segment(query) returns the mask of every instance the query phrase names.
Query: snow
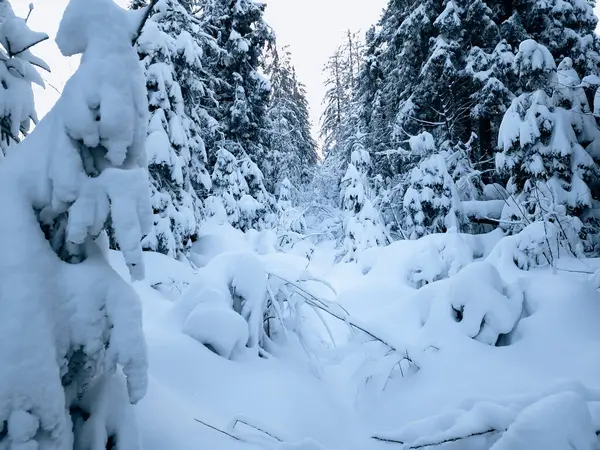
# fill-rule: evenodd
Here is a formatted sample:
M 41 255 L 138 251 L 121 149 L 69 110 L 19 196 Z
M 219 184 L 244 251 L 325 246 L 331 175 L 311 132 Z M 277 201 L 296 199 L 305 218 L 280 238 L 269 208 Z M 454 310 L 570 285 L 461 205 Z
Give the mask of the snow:
M 557 450 L 569 447 L 578 450 L 591 450 L 596 447 L 597 441 L 595 430 L 592 424 L 590 413 L 583 399 L 575 393 L 566 392 L 549 396 L 537 402 L 523 410 L 499 441 L 493 446 L 491 450 L 505 450 L 517 448 L 542 448 L 550 450 Z
M 154 190 L 150 203 L 147 163 L 168 166 L 173 181 L 184 183 L 183 167 L 190 163 L 190 152 L 172 150 L 189 143 L 185 120 L 163 111 L 182 111 L 182 93 L 167 66 L 157 62 L 146 67 L 148 78 L 173 93 L 173 98 L 150 95 L 154 107 L 166 108 L 148 118 L 144 76 L 130 42 L 138 14 L 125 13 L 109 0 L 71 0 L 57 37 L 64 54 L 83 53 L 82 63 L 57 104 L 24 142 L 0 164 L 0 203 L 8 213 L 0 221 L 0 304 L 4 320 L 0 320 L 0 449 L 104 449 L 113 446 L 130 450 L 196 449 L 199 443 L 209 449 L 349 450 L 415 448 L 595 450 L 600 429 L 600 296 L 598 288 L 600 261 L 582 254 L 582 221 L 566 212 L 581 202 L 590 203 L 590 190 L 584 181 L 591 158 L 575 140 L 586 124 L 570 120 L 571 111 L 558 104 L 570 91 L 551 96 L 539 90 L 516 97 L 500 128 L 498 168 L 526 167 L 530 177 L 522 183 L 525 195 L 537 194 L 533 209 L 522 212 L 525 201 L 492 184 L 460 202 L 446 150 L 437 150 L 433 135 L 425 133 L 409 138 L 410 155 L 425 157 L 410 173 L 401 208 L 408 218 L 410 239 L 392 242 L 382 219 L 369 150 L 356 144 L 342 182 L 341 211 L 330 212 L 315 201 L 301 213 L 293 210 L 290 180 L 280 182 L 278 204 L 271 199 L 258 166 L 241 150 L 219 148 L 212 177 L 215 189 L 205 203 L 207 219 L 197 231 L 191 207 L 174 213 L 167 194 Z M 199 66 L 201 54 L 184 30 L 177 39 L 162 42 L 152 22 L 141 35 L 139 50 L 153 46 L 157 54 L 173 44 L 189 64 Z M 522 76 L 529 70 L 548 76 L 555 70 L 547 49 L 533 41 L 524 41 L 514 61 Z M 474 235 L 459 232 L 461 217 L 499 220 L 502 226 L 490 233 Z M 572 160 L 568 187 L 559 173 L 543 179 L 549 158 Z M 186 244 L 189 258 L 177 259 L 141 248 L 156 248 L 163 237 L 171 249 Z M 567 58 L 554 73 L 562 83 L 574 87 L 580 81 Z M 450 0 L 435 26 L 455 26 L 457 5 Z M 195 242 L 174 242 L 172 219 L 188 229 Z M 245 53 L 249 43 L 234 31 L 229 38 Z M 402 23 L 428 19 L 422 6 Z M 515 147 L 536 147 L 535 154 L 515 154 Z M 18 25 L 30 44 L 39 38 Z M 572 106 L 572 112 L 588 111 L 583 101 Z M 180 199 L 185 207 L 191 202 L 189 192 Z M 120 251 L 108 251 L 108 238 Z
M 370 436 L 398 440 L 412 447 L 457 439 L 449 448 L 563 448 L 566 441 L 579 448 L 592 450 L 598 423 L 600 335 L 594 320 L 600 312 L 599 295 L 583 276 L 539 270 L 527 272 L 520 270 L 512 257 L 500 259 L 495 255 L 513 239 L 527 239 L 523 236 L 505 237 L 498 231 L 488 235 L 435 234 L 415 241 L 402 241 L 363 252 L 351 264 L 324 257 L 336 249 L 318 245 L 312 260 L 277 251 L 265 233 L 243 233 L 227 225 L 209 224 L 194 249 L 202 268 L 192 272 L 185 264 L 151 252 L 143 254 L 149 279 L 133 284 L 142 299 L 150 365 L 148 395 L 135 407 L 145 449 L 191 449 L 199 439 L 214 449 L 381 449 L 391 446 Z M 269 273 L 297 282 L 326 302 L 333 300 L 348 311 L 353 322 L 391 343 L 400 352 L 407 351 L 416 366 L 401 362 L 402 371 L 393 368 L 395 357 L 347 329 L 348 325 L 325 314 L 326 330 L 304 302 L 300 303 L 302 322 L 285 323 L 287 337 L 274 335 L 261 359 L 246 345 L 255 329 L 249 316 L 234 307 L 231 285 L 243 299 L 255 298 L 260 306 L 269 288 L 276 298 L 285 286 L 269 275 L 267 285 L 255 282 Z M 183 290 L 165 293 L 152 287 L 161 281 L 183 284 Z M 124 277 L 128 273 L 122 256 L 112 252 L 111 262 Z M 302 323 L 308 354 L 294 336 Z M 236 436 L 240 442 L 198 422 L 194 418 Z M 323 278 L 335 291 L 314 280 Z M 332 333 L 337 347 L 333 347 L 327 333 Z M 600 263 L 591 259 L 588 263 L 598 268 Z M 456 311 L 462 311 L 462 319 L 457 322 Z

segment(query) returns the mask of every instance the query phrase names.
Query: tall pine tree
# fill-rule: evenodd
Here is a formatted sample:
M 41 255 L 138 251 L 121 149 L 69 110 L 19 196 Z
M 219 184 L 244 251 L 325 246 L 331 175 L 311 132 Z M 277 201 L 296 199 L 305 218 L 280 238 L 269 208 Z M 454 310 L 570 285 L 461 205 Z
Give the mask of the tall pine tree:
M 291 55 L 286 48 L 274 50 L 269 56 L 266 67 L 267 74 L 270 78 L 272 91 L 267 115 L 268 119 L 269 165 L 265 171 L 265 175 L 276 187 L 285 180 L 297 187 L 307 179 L 308 175 L 317 163 L 317 152 L 316 143 L 311 134 L 311 125 L 305 87 L 298 79 L 291 60 Z
M 146 248 L 176 257 L 185 253 L 191 241 L 197 233 L 202 215 L 202 200 L 211 188 L 211 181 L 207 166 L 207 157 L 204 139 L 214 135 L 218 126 L 210 105 L 215 104 L 212 91 L 213 77 L 206 72 L 203 61 L 203 48 L 211 44 L 203 34 L 198 20 L 177 0 L 159 0 L 144 28 L 136 47 L 146 74 L 150 114 L 150 124 L 148 128 L 147 149 L 154 214 L 154 225 L 152 233 L 145 238 L 144 244 Z M 145 5 L 142 0 L 135 0 L 131 7 L 136 8 Z

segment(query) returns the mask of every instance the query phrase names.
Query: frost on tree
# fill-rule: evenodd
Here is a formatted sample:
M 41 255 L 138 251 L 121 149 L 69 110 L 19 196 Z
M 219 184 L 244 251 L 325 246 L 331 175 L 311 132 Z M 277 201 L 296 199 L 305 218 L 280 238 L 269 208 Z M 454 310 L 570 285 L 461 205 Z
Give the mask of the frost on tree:
M 362 146 L 357 145 L 351 156 L 351 161 L 342 182 L 345 187 L 343 195 L 342 204 L 345 215 L 344 228 L 345 236 L 343 246 L 343 260 L 348 261 L 354 260 L 359 252 L 372 247 L 385 245 L 387 241 L 385 230 L 380 215 L 369 198 L 367 175 L 370 164 L 370 158 L 368 153 Z
M 523 43 L 515 60 L 517 69 L 523 78 L 529 77 L 532 81 L 524 84 L 538 86 L 541 78 L 554 78 L 556 87 L 550 95 L 544 90 L 540 89 L 530 93 L 525 93 L 514 99 L 503 119 L 500 127 L 499 144 L 501 152 L 497 154 L 496 163 L 498 170 L 509 177 L 508 189 L 512 196 L 503 213 L 503 220 L 510 231 L 519 231 L 532 222 L 539 220 L 569 224 L 564 215 L 578 216 L 591 205 L 592 199 L 589 183 L 596 167 L 594 160 L 583 146 L 597 138 L 598 129 L 596 124 L 585 117 L 590 111 L 586 97 L 579 85 L 579 78 L 572 66 L 572 62 L 568 57 L 556 69 L 547 49 L 531 40 Z
M 196 19 L 176 0 L 159 0 L 155 7 L 138 40 L 136 47 L 144 68 L 149 101 L 150 119 L 147 140 L 148 163 L 151 180 L 152 203 L 154 212 L 154 227 L 144 241 L 145 247 L 177 258 L 186 253 L 190 241 L 197 233 L 203 213 L 202 200 L 210 190 L 211 185 L 204 139 L 211 137 L 218 125 L 205 104 L 208 98 L 214 103 L 208 83 L 205 69 L 202 62 L 204 56 L 201 39 L 202 33 Z M 132 6 L 137 7 L 139 2 L 135 2 Z
M 147 100 L 137 54 L 130 46 L 142 15 L 127 13 L 109 0 L 72 0 L 66 8 L 56 39 L 64 56 L 82 54 L 81 66 L 67 83 L 57 104 L 0 167 L 0 200 L 6 213 L 0 224 L 0 285 L 0 337 L 4 343 L 0 348 L 0 448 L 79 449 L 140 449 L 132 406 L 144 396 L 147 385 L 147 363 L 139 300 L 134 290 L 111 268 L 105 255 L 108 248 L 105 229 L 109 221 L 133 280 L 144 277 L 141 238 L 152 226 L 145 153 Z
M 36 68 L 51 71 L 45 62 L 31 53 L 30 49 L 48 38 L 47 34 L 32 31 L 24 19 L 16 17 L 8 0 L 2 0 L 0 4 L 0 66 L 0 83 L 2 87 L 0 98 L 0 161 L 20 140 L 22 135 L 26 135 L 32 122 L 37 123 L 32 86 L 34 84 L 44 87 L 44 82 Z

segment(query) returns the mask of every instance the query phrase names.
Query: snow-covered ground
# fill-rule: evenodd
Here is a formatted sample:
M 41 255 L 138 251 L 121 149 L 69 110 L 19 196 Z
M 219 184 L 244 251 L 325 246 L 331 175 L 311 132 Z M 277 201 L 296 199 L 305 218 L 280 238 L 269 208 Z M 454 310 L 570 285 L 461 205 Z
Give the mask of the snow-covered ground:
M 364 252 L 357 262 L 335 264 L 334 247 L 328 242 L 315 247 L 310 261 L 294 253 L 277 251 L 275 238 L 268 232 L 244 235 L 230 228 L 206 227 L 205 234 L 193 248 L 197 269 L 152 252 L 145 255 L 147 278 L 133 284 L 142 299 L 150 368 L 149 394 L 136 406 L 145 449 L 239 449 L 250 448 L 341 449 L 418 448 L 571 449 L 599 449 L 596 433 L 600 428 L 600 295 L 586 273 L 600 265 L 596 260 L 560 260 L 556 272 L 544 269 L 522 271 L 507 263 L 506 242 L 498 234 L 471 236 L 454 234 L 434 235 L 415 241 L 403 241 Z M 301 317 L 293 323 L 284 321 L 289 337 L 274 333 L 267 352 L 255 352 L 242 345 L 254 331 L 249 318 L 241 324 L 226 313 L 232 309 L 218 289 L 223 283 L 246 299 L 265 292 L 247 290 L 264 284 L 266 290 L 283 289 L 274 280 L 283 278 L 324 301 L 328 311 L 345 318 L 345 323 L 320 310 L 326 327 L 307 302 L 297 302 Z M 113 253 L 113 264 L 127 279 L 127 270 L 118 253 Z M 200 342 L 213 342 L 212 349 L 230 358 L 216 354 Z

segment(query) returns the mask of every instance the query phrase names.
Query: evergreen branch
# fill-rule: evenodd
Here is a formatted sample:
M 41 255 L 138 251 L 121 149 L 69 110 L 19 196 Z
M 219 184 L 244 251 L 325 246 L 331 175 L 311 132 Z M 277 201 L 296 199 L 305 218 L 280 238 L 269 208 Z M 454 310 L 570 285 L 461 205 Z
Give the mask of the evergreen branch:
M 7 49 L 10 57 L 13 57 L 19 55 L 34 46 L 49 39 L 48 35 L 45 36 L 45 37 L 26 46 L 22 49 L 17 52 L 13 53 L 10 49 L 10 45 L 7 39 L 7 43 L 9 48 Z

